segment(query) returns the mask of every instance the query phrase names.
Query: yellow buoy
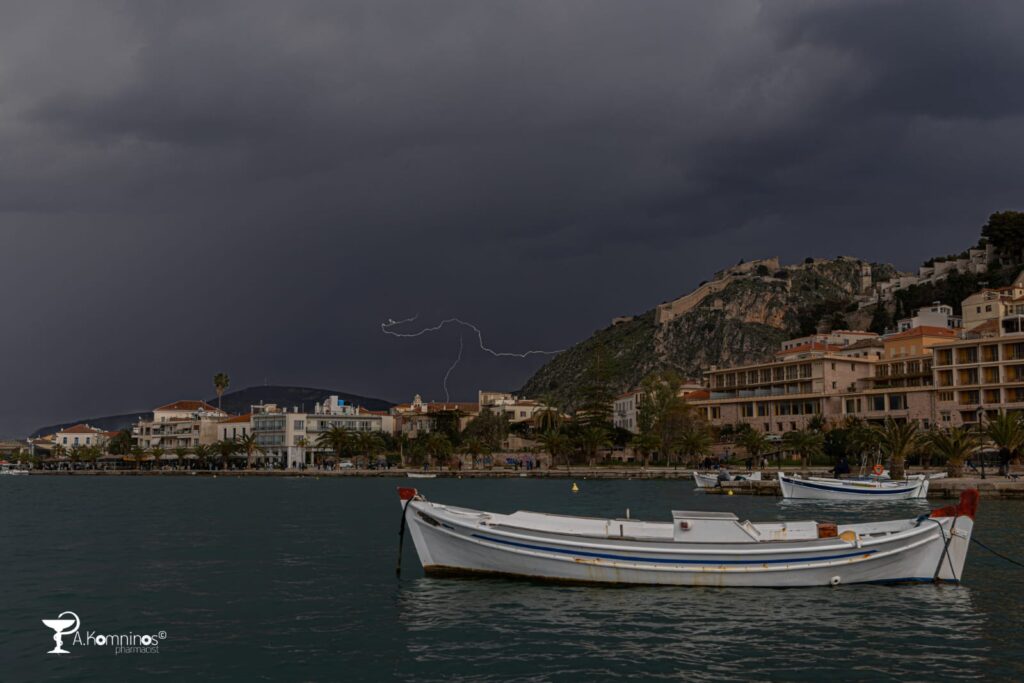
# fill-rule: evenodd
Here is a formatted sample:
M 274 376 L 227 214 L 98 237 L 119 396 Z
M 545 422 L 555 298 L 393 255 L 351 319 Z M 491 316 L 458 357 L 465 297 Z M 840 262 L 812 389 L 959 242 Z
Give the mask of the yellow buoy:
M 731 496 L 735 494 L 734 493 L 732 490 L 728 490 L 727 493 L 727 495 Z
M 574 494 L 579 492 L 579 488 L 576 482 L 573 482 L 571 490 Z

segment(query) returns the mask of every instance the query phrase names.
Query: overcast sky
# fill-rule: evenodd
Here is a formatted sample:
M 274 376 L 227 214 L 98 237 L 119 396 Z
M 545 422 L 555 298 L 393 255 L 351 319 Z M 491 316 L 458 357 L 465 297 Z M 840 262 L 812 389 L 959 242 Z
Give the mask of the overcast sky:
M 267 382 L 332 388 L 394 400 L 443 397 L 441 378 L 459 350 L 456 329 L 410 340 L 386 337 L 379 323 L 418 314 L 424 324 L 455 315 L 477 323 L 495 350 L 558 349 L 580 340 L 614 316 L 646 310 L 743 258 L 853 255 L 912 268 L 924 259 L 970 246 L 991 210 L 1019 207 L 1024 165 L 1024 5 L 1018 2 L 449 2 L 6 2 L 0 9 L 0 358 L 0 435 L 17 436 L 48 422 L 148 408 L 169 400 L 210 396 L 212 373 L 226 370 L 235 388 Z M 463 364 L 451 375 L 452 398 L 471 399 L 478 388 L 515 389 L 544 361 L 489 358 L 467 341 Z

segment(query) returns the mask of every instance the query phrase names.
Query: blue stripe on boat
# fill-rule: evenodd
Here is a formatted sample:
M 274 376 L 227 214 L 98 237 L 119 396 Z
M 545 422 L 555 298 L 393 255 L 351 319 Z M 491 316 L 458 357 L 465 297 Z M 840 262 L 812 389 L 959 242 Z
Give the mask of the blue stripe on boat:
M 603 559 L 653 563 L 662 564 L 693 564 L 714 566 L 725 565 L 789 564 L 840 559 L 865 555 L 878 552 L 874 549 L 837 555 L 783 559 L 743 560 L 713 560 L 658 558 L 640 557 L 591 552 L 530 544 L 495 538 L 479 534 L 472 534 L 472 537 L 496 543 L 536 550 Z
M 801 480 L 791 479 L 787 477 L 785 481 L 792 484 L 809 488 L 835 492 L 848 492 L 869 495 L 887 495 L 911 492 L 916 489 L 916 485 L 907 488 L 893 489 L 862 489 L 818 484 Z

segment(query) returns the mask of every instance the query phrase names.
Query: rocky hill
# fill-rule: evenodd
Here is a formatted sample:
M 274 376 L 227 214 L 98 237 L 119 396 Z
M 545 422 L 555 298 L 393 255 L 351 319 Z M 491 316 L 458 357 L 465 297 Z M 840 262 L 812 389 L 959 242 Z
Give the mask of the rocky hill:
M 636 316 L 616 317 L 611 325 L 553 358 L 530 378 L 521 391 L 526 396 L 550 398 L 571 409 L 577 406 L 589 368 L 601 367 L 603 376 L 620 392 L 635 386 L 653 370 L 672 367 L 685 377 L 697 380 L 711 366 L 728 366 L 769 360 L 784 339 L 837 329 L 863 329 L 882 333 L 892 328 L 896 320 L 936 301 L 951 305 L 958 315 L 963 298 L 983 287 L 1003 287 L 1024 276 L 1024 212 L 1004 211 L 991 214 L 976 245 L 960 253 L 928 259 L 913 273 L 901 273 L 892 266 L 846 257 L 831 259 L 807 259 L 802 263 L 783 267 L 776 258 L 745 262 L 721 271 L 689 293 Z
M 577 392 L 577 381 L 599 352 L 611 358 L 612 381 L 621 391 L 635 385 L 652 370 L 670 366 L 686 377 L 697 379 L 708 367 L 756 362 L 769 358 L 787 338 L 824 329 L 866 328 L 871 322 L 872 308 L 864 306 L 871 298 L 876 284 L 899 275 L 893 267 L 844 257 L 835 259 L 815 259 L 791 266 L 780 266 L 776 258 L 740 264 L 717 274 L 714 280 L 702 284 L 694 291 L 635 317 L 617 318 L 613 324 L 557 356 L 538 371 L 522 389 L 529 396 L 549 396 L 572 408 Z

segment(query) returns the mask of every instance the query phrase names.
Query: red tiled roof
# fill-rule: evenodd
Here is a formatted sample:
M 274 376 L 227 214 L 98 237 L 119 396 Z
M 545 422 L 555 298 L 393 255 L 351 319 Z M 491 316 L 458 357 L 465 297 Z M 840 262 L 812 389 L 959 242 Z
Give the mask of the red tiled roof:
M 91 427 L 85 424 L 79 424 L 60 430 L 60 433 L 83 434 L 97 434 L 100 430 Z
M 248 413 L 242 415 L 232 416 L 222 422 L 223 423 L 243 423 L 251 421 L 252 413 Z
M 710 391 L 703 389 L 697 390 L 690 393 L 685 397 L 689 400 L 701 400 L 710 398 Z
M 111 439 L 117 436 L 120 432 L 115 430 L 116 431 L 108 431 L 102 432 L 102 436 L 106 438 Z
M 618 399 L 630 398 L 641 392 L 637 389 L 634 389 L 623 393 L 616 397 Z
M 932 336 L 955 337 L 956 333 L 951 329 L 943 327 L 931 326 L 919 326 L 885 338 L 884 341 L 889 341 L 914 337 L 919 336 Z
M 385 416 L 389 414 L 386 410 L 379 411 L 371 410 L 365 408 L 359 405 L 358 409 L 358 413 L 361 414 L 380 415 Z
M 196 411 L 200 410 L 213 411 L 218 411 L 219 409 L 201 400 L 181 400 L 161 406 L 155 409 L 157 411 Z

